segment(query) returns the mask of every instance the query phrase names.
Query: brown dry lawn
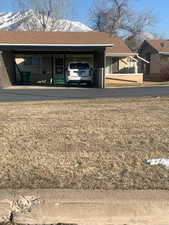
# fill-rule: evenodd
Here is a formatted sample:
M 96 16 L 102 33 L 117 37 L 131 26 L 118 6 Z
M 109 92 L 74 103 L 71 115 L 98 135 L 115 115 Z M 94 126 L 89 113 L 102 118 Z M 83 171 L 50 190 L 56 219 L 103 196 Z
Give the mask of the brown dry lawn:
M 169 171 L 159 166 L 149 166 L 144 163 L 145 159 L 160 157 L 169 158 L 169 98 L 141 98 L 137 99 L 112 99 L 82 100 L 24 103 L 0 103 L 0 156 L 1 160 L 0 167 L 0 188 L 68 188 L 91 189 L 169 189 Z

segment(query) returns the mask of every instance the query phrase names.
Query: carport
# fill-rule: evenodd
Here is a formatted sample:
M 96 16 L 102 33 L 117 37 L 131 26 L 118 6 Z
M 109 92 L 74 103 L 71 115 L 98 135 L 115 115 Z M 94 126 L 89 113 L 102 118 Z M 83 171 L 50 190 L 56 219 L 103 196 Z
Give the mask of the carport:
M 9 86 L 13 84 L 18 84 L 20 80 L 18 74 L 19 69 L 17 64 L 23 63 L 20 61 L 19 63 L 18 59 L 32 57 L 41 57 L 41 62 L 39 66 L 39 76 L 43 77 L 48 69 L 52 77 L 52 84 L 56 84 L 54 80 L 61 79 L 61 78 L 57 76 L 62 74 L 62 79 L 65 80 L 66 62 L 68 57 L 75 58 L 79 57 L 84 58 L 89 58 L 92 60 L 94 72 L 94 87 L 103 88 L 105 87 L 105 48 L 113 45 L 109 36 L 104 33 L 96 32 L 30 32 L 22 32 L 0 31 L 0 47 L 1 53 L 0 60 L 1 62 L 0 67 L 0 87 L 5 87 Z M 35 75 L 38 76 L 32 72 L 34 66 L 30 66 L 31 70 L 33 79 L 35 79 Z M 60 70 L 60 74 L 56 72 Z M 60 69 L 57 69 L 60 65 Z M 62 65 L 62 72 L 61 70 Z

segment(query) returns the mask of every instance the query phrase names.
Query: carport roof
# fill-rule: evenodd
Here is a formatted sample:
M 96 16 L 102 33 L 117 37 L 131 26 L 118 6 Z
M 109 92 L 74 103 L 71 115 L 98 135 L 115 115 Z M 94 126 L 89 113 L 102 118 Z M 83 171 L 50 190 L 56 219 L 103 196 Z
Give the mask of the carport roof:
M 113 44 L 110 38 L 106 33 L 98 32 L 39 32 L 17 31 L 0 31 L 0 46 L 19 46 L 17 45 L 24 46 L 89 46 L 105 46 L 103 47 L 109 46 L 113 46 Z
M 115 56 L 120 55 L 118 56 L 127 55 L 131 55 L 136 54 L 131 52 L 131 51 L 124 42 L 124 41 L 119 38 L 113 37 L 103 32 L 41 32 L 19 31 L 0 31 L 0 46 L 53 46 L 65 46 L 63 47 L 68 46 L 74 47 L 78 46 L 83 47 L 94 47 L 92 46 L 99 47 L 106 47 L 106 55 L 109 56 Z

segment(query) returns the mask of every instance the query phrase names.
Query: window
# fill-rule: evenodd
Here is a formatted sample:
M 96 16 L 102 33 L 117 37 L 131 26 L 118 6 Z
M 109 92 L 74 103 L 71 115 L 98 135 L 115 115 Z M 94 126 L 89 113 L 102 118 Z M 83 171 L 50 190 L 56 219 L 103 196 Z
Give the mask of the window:
M 41 60 L 39 59 L 42 59 L 38 56 L 35 56 L 31 57 L 25 57 L 24 60 L 24 65 L 38 66 L 40 65 Z
M 32 57 L 27 57 L 25 58 L 24 59 L 24 65 L 32 65 Z
M 89 64 L 87 63 L 71 63 L 70 65 L 70 69 L 89 69 Z

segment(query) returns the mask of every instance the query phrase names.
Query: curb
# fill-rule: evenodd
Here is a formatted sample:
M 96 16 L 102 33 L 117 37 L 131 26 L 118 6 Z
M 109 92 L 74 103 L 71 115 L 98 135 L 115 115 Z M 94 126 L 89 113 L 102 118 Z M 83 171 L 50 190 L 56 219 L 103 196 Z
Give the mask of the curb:
M 135 224 L 144 225 L 168 225 L 169 198 L 168 191 L 93 191 L 71 190 L 20 190 L 15 192 L 15 199 L 12 200 L 12 204 L 10 206 L 11 198 L 11 191 L 0 191 L 0 209 L 1 219 L 0 224 L 33 225 L 84 225 L 137 225 Z M 149 222 L 153 220 L 153 224 Z

